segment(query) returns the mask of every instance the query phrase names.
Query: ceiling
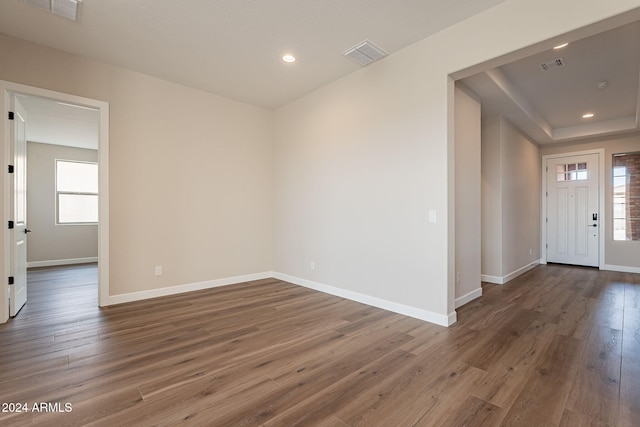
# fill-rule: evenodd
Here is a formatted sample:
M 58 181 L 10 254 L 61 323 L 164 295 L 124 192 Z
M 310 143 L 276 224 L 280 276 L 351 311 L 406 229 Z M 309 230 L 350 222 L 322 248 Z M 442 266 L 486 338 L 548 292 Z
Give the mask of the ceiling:
M 26 137 L 27 141 L 44 143 L 90 149 L 98 149 L 99 129 L 99 114 L 97 110 L 81 106 L 76 106 L 39 97 L 19 95 L 18 98 L 25 110 L 27 115 Z
M 27 4 L 22 0 L 1 0 L 0 5 L 0 32 L 15 37 L 122 67 L 265 108 L 276 108 L 359 68 L 358 64 L 343 55 L 345 51 L 367 39 L 391 53 L 500 3 L 504 0 L 262 0 L 84 0 L 80 3 L 77 22 L 72 21 Z M 296 63 L 283 63 L 282 56 L 287 53 L 296 55 Z
M 29 5 L 22 0 L 2 0 L 0 4 L 0 32 L 15 37 L 150 75 L 265 108 L 276 108 L 362 67 L 342 54 L 346 50 L 367 39 L 391 53 L 504 1 L 500 0 L 322 0 L 272 0 L 268 2 L 255 0 L 84 0 L 80 3 L 77 23 Z M 539 144 L 545 144 L 639 130 L 640 23 L 634 23 L 571 43 L 563 49 L 546 51 L 466 78 L 461 81 L 481 98 L 483 116 L 502 114 Z M 90 111 L 36 99 L 26 100 L 31 123 L 30 140 L 43 142 L 67 140 L 66 145 L 82 145 L 79 135 L 94 126 Z M 71 127 L 55 125 L 51 117 L 68 124 L 88 120 L 73 134 L 61 134 L 58 130 Z M 541 72 L 540 65 L 562 57 L 563 66 Z M 287 52 L 297 57 L 295 63 L 284 63 L 281 58 Z M 590 120 L 581 117 L 586 111 L 596 114 Z M 607 80 L 607 87 L 599 90 L 598 83 Z M 34 130 L 38 123 L 49 125 Z
M 596 35 L 572 42 L 560 49 L 552 49 L 460 80 L 481 98 L 483 117 L 498 114 L 502 114 L 539 144 L 566 142 L 590 137 L 637 131 L 639 127 L 640 101 L 640 23 L 635 22 Z M 540 65 L 552 63 L 547 71 L 543 71 Z M 585 113 L 595 114 L 590 118 L 582 118 Z M 555 66 L 558 59 L 562 60 L 563 66 Z

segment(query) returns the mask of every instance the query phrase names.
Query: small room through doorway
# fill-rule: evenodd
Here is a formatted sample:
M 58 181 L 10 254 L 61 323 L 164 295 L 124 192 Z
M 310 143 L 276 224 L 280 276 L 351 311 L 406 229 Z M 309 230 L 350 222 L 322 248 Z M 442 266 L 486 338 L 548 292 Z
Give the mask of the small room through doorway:
M 36 96 L 18 95 L 27 115 L 26 137 L 27 141 L 27 223 L 31 232 L 28 237 L 27 253 L 28 283 L 33 284 L 28 293 L 38 296 L 47 295 L 48 303 L 43 306 L 52 309 L 55 304 L 67 304 L 72 300 L 76 306 L 81 303 L 98 306 L 98 285 L 97 274 L 98 252 L 98 197 L 99 113 L 97 109 Z M 83 277 L 80 284 L 72 280 L 65 286 L 66 279 L 77 279 L 79 271 Z M 58 287 L 55 292 L 47 286 Z

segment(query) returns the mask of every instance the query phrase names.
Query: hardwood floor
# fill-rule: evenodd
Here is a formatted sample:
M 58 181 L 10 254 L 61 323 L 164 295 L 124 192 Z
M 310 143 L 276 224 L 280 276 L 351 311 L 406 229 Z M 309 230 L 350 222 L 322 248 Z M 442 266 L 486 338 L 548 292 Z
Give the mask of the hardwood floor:
M 458 322 L 448 329 L 272 279 L 98 309 L 95 265 L 33 270 L 29 272 L 29 301 L 17 317 L 0 328 L 0 425 L 38 425 L 147 426 L 151 425 L 272 426 L 638 426 L 640 422 L 640 275 L 599 271 L 594 269 L 549 265 L 535 269 L 505 285 L 484 285 L 484 296 L 458 310 Z M 14 404 L 26 405 L 28 410 L 20 413 Z

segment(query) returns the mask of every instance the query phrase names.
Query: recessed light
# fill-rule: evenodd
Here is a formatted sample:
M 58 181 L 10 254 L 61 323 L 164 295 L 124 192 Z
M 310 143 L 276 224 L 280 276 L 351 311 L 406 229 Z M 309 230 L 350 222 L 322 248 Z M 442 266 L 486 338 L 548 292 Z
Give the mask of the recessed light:
M 282 57 L 283 62 L 292 63 L 296 61 L 296 59 L 293 55 L 289 54 L 287 54 Z
M 570 43 L 563 43 L 563 44 L 553 47 L 553 49 L 557 50 L 565 47 Z
M 587 119 L 588 118 L 592 118 L 594 117 L 594 113 L 585 113 L 587 114 L 583 114 L 582 117 L 583 118 Z

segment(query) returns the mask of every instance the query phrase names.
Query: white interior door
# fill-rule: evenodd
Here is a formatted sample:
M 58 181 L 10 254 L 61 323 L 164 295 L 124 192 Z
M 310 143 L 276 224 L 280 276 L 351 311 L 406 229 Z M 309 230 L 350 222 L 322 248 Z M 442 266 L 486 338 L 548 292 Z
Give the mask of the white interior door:
M 600 214 L 598 210 L 599 204 L 599 154 L 587 154 L 548 159 L 546 167 L 547 197 L 547 262 L 553 262 L 598 267 L 599 263 Z
M 12 192 L 13 208 L 13 217 L 14 227 L 11 231 L 11 274 L 14 283 L 9 285 L 9 302 L 10 316 L 14 317 L 27 301 L 27 279 L 26 275 L 27 253 L 27 235 L 28 231 L 26 221 L 26 169 L 27 165 L 26 150 L 26 114 L 17 97 L 12 96 L 14 114 L 13 127 L 13 151 L 14 167 Z

